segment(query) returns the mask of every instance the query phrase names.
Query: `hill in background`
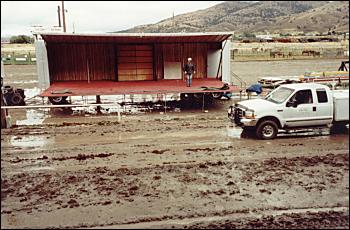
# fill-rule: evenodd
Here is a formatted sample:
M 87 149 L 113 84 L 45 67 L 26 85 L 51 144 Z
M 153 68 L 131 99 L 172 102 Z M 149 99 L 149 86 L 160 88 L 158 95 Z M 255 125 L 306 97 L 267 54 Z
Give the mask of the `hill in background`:
M 316 32 L 320 33 L 335 32 L 349 32 L 349 3 L 345 1 L 271 1 L 247 2 L 233 1 L 235 2 L 225 2 L 206 9 L 179 15 L 166 19 L 154 24 L 142 25 L 126 30 L 118 32 L 146 32 L 150 33 L 163 32 L 204 32 L 227 31 L 235 31 L 235 33 L 263 33 L 267 32 L 271 33 Z

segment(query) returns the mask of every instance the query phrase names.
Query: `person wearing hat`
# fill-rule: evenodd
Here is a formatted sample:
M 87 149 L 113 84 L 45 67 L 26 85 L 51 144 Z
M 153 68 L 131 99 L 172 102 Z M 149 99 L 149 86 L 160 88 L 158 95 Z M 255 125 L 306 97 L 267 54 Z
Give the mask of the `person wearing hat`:
M 195 71 L 195 66 L 192 62 L 192 58 L 189 57 L 187 62 L 184 67 L 184 71 L 187 76 L 187 87 L 191 87 L 192 84 L 192 80 L 193 74 L 197 73 Z

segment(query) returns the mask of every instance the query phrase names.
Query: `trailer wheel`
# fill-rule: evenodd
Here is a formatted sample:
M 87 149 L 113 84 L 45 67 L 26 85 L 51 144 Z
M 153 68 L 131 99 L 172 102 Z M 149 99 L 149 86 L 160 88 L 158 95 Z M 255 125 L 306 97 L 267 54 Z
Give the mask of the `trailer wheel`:
M 277 136 L 278 128 L 276 122 L 275 122 L 271 120 L 264 120 L 266 121 L 262 121 L 258 126 L 256 130 L 256 136 L 260 139 L 262 139 L 266 140 L 275 138 Z
M 194 98 L 194 94 L 192 93 L 181 93 L 180 97 L 181 101 L 187 102 L 188 101 L 193 101 Z
M 222 92 L 213 92 L 212 95 L 214 99 L 222 99 L 220 98 L 224 95 L 223 94 Z
M 64 97 L 48 97 L 49 100 L 52 104 L 57 105 L 64 104 L 68 104 L 68 101 L 66 100 L 67 98 L 67 96 L 62 96 Z

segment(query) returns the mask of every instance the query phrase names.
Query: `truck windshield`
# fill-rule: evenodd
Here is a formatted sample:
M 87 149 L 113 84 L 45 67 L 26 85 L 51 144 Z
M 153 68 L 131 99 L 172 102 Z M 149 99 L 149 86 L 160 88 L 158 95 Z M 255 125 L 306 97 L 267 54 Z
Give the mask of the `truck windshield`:
M 279 87 L 279 88 L 273 91 L 265 97 L 265 100 L 272 101 L 270 102 L 277 103 L 281 103 L 285 101 L 293 92 L 294 90 L 287 88 L 283 87 Z

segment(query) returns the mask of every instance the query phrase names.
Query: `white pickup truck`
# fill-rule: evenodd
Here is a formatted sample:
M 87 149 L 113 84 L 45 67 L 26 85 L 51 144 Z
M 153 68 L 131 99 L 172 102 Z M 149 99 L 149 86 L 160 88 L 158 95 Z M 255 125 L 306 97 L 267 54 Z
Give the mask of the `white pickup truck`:
M 228 111 L 228 116 L 232 122 L 248 131 L 253 131 L 259 139 L 271 139 L 275 138 L 279 131 L 286 131 L 318 127 L 344 126 L 349 124 L 349 90 L 332 90 L 327 86 L 321 84 L 311 83 L 284 84 L 271 92 L 264 98 L 246 100 L 239 102 L 230 107 Z

